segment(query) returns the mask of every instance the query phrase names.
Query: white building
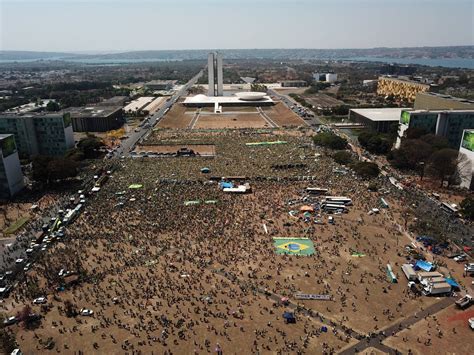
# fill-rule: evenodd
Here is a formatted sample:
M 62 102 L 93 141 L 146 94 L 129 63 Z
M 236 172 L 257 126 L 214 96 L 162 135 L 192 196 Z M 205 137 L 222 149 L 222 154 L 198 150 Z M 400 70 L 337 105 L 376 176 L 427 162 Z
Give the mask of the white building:
M 337 74 L 333 73 L 313 73 L 313 79 L 316 81 L 325 81 L 329 83 L 333 83 L 337 81 Z
M 5 199 L 9 198 L 24 188 L 24 181 L 19 158 L 14 137 L 12 134 L 0 134 L 0 198 Z
M 208 96 L 223 96 L 223 61 L 222 54 L 217 52 L 217 53 L 213 52 L 208 54 L 208 84 L 209 82 L 208 91 Z
M 473 177 L 474 173 L 474 130 L 463 130 L 463 136 L 459 150 L 459 153 L 465 155 L 467 159 L 460 159 L 458 168 L 460 173 L 461 181 L 460 186 L 471 190 L 474 189 L 474 181 Z

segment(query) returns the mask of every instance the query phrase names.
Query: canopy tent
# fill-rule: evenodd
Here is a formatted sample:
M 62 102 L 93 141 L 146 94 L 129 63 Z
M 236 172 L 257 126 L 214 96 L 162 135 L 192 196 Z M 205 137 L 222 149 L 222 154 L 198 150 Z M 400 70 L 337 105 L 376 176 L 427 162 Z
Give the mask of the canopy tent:
M 219 184 L 222 189 L 227 188 L 233 188 L 234 186 L 231 182 L 227 182 L 223 181 L 219 183 Z
M 435 269 L 434 265 L 433 264 L 423 260 L 418 260 L 414 266 L 425 271 L 429 272 Z
M 445 278 L 445 281 L 454 288 L 459 289 L 460 287 L 460 285 L 452 278 Z

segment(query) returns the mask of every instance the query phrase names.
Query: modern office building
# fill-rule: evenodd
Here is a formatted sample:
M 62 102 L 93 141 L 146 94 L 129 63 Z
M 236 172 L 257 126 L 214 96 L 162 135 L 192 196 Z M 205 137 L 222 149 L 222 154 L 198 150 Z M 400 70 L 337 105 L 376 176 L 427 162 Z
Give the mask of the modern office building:
M 284 80 L 286 81 L 281 81 L 281 87 L 304 87 L 308 86 L 307 82 L 303 80 Z
M 448 110 L 452 109 L 457 110 L 474 110 L 474 101 L 460 98 L 453 97 L 449 95 L 440 94 L 438 93 L 425 92 L 421 93 L 417 93 L 414 104 L 414 110 Z
M 387 133 L 394 124 L 398 126 L 402 110 L 401 108 L 368 108 L 366 109 L 351 109 L 349 112 L 349 120 L 353 122 L 361 123 L 366 127 L 378 132 L 383 133 Z
M 24 181 L 14 136 L 11 134 L 0 134 L 0 199 L 8 199 L 24 188 Z
M 53 156 L 62 155 L 68 150 L 74 147 L 73 129 L 70 114 L 66 112 L 56 112 L 52 113 L 11 114 L 7 113 L 0 114 L 0 134 L 13 134 L 14 136 L 19 155 L 26 157 L 37 155 L 46 155 Z
M 211 52 L 208 56 L 208 96 L 223 96 L 223 63 L 222 54 L 218 52 Z
M 401 143 L 401 139 L 408 128 L 419 128 L 424 130 L 428 133 L 430 133 L 445 137 L 452 148 L 457 149 L 460 145 L 463 135 L 463 131 L 467 129 L 474 129 L 474 110 L 451 110 L 447 111 L 435 110 L 430 111 L 424 110 L 409 110 L 403 109 L 401 113 L 398 134 L 398 138 L 396 143 L 396 147 L 399 147 Z
M 313 79 L 318 82 L 321 81 L 325 82 L 332 83 L 336 82 L 338 77 L 337 74 L 333 73 L 313 73 Z
M 120 128 L 124 124 L 124 120 L 121 106 L 104 106 L 100 105 L 78 108 L 70 108 L 66 110 L 71 114 L 73 130 L 75 132 L 104 132 Z
M 385 77 L 381 77 L 378 79 L 377 92 L 378 95 L 388 96 L 392 96 L 403 99 L 413 102 L 416 96 L 419 92 L 426 92 L 430 90 L 430 85 L 398 78 Z
M 460 186 L 466 188 L 470 190 L 474 190 L 474 130 L 463 130 L 463 136 L 459 150 L 459 153 L 464 155 L 466 157 L 459 160 L 459 164 L 458 168 L 460 173 L 461 181 Z

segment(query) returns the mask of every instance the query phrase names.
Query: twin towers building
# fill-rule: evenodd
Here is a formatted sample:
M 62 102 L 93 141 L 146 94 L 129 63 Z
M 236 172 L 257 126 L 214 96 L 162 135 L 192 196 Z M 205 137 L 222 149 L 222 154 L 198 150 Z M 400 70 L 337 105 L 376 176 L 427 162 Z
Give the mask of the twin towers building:
M 223 63 L 222 54 L 217 52 L 213 52 L 208 54 L 208 84 L 209 82 L 208 96 L 223 96 Z

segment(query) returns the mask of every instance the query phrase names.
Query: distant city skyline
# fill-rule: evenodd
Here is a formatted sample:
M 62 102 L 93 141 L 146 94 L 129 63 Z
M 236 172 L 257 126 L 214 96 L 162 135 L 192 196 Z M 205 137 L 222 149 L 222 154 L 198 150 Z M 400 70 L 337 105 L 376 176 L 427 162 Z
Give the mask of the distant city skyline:
M 387 47 L 449 46 L 474 44 L 474 6 L 472 1 L 466 0 L 331 0 L 199 0 L 132 0 L 0 0 L 0 50 L 17 50 L 71 52 L 114 52 L 144 50 L 275 48 L 362 48 Z

